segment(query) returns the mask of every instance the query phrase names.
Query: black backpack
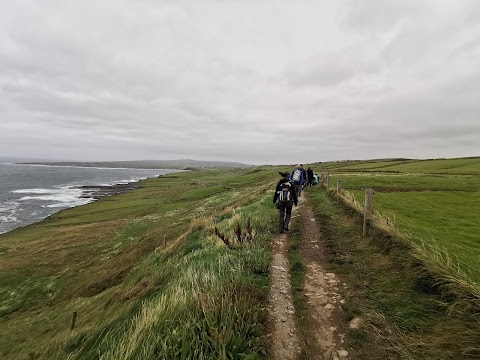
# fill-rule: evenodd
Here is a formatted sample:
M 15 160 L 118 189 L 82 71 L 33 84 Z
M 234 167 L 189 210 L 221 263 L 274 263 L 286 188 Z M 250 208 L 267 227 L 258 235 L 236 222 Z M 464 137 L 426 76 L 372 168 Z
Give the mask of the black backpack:
M 292 187 L 291 189 L 292 184 L 289 182 L 285 182 L 281 184 L 280 185 L 280 189 L 278 192 L 278 198 L 280 202 L 288 202 L 292 200 L 293 200 L 292 191 Z

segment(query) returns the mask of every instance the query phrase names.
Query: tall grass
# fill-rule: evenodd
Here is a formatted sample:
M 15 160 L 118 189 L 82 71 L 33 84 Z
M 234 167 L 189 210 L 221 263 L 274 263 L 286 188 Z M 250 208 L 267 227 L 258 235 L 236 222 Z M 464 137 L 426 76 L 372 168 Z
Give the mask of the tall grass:
M 465 264 L 459 259 L 454 257 L 450 251 L 432 238 L 426 239 L 420 238 L 414 234 L 408 233 L 397 224 L 394 212 L 389 216 L 375 210 L 369 217 L 369 224 L 372 230 L 370 234 L 386 253 L 390 253 L 394 247 L 399 251 L 406 253 L 412 264 L 410 268 L 414 277 L 414 286 L 418 291 L 439 295 L 443 306 L 447 308 L 448 317 L 455 320 L 455 327 L 456 335 L 461 337 L 464 348 L 460 350 L 467 359 L 480 354 L 480 346 L 475 345 L 480 341 L 480 284 L 475 280 L 477 275 L 469 271 L 471 264 Z M 351 192 L 345 191 L 340 195 L 331 189 L 327 191 L 332 200 L 337 198 L 341 199 L 343 204 L 356 213 L 363 216 L 363 207 Z M 397 337 L 407 342 L 408 335 L 397 328 Z M 402 344 L 396 344 L 397 350 L 402 352 Z M 415 339 L 410 339 L 414 344 Z M 407 351 L 404 355 L 408 358 Z M 418 346 L 422 346 L 419 342 Z
M 351 282 L 351 290 L 343 307 L 343 316 L 348 320 L 358 316 L 364 319 L 364 329 L 348 331 L 348 341 L 359 357 L 372 358 L 437 359 L 478 358 L 480 351 L 478 344 L 480 340 L 479 303 L 473 289 L 459 281 L 462 272 L 456 265 L 452 265 L 448 274 L 443 267 L 448 261 L 443 257 L 444 253 L 432 244 L 418 245 L 400 232 L 391 218 L 387 221 L 377 214 L 371 224 L 369 236 L 365 238 L 361 236 L 361 214 L 345 200 L 338 207 L 335 191 L 311 193 L 317 216 L 321 217 L 322 230 L 334 272 L 339 272 Z M 368 346 L 372 343 L 381 344 L 388 354 L 372 354 Z
M 95 338 L 78 355 L 79 359 L 94 358 L 95 354 L 102 353 L 101 359 L 123 360 L 144 358 L 187 359 L 231 359 L 259 357 L 264 351 L 264 345 L 261 338 L 262 328 L 262 305 L 256 301 L 264 296 L 258 289 L 251 285 L 251 279 L 260 276 L 264 287 L 267 283 L 269 256 L 265 243 L 258 236 L 254 241 L 253 245 L 237 244 L 235 251 L 218 245 L 215 239 L 201 230 L 195 230 L 187 237 L 186 241 L 171 253 L 165 262 L 164 254 L 154 255 L 166 263 L 161 269 L 175 269 L 169 272 L 170 280 L 162 291 L 143 303 L 139 312 L 129 320 L 127 325 L 119 324 L 104 334 L 103 339 L 99 344 Z M 263 215 L 269 213 L 263 204 L 255 204 L 250 207 L 255 208 L 258 213 L 257 220 L 263 217 L 270 222 L 271 216 Z M 237 211 L 241 214 L 256 215 L 250 210 Z
M 0 305 L 8 305 L 8 314 L 0 317 L 0 357 L 7 359 L 118 359 L 161 358 L 262 358 L 265 351 L 262 326 L 265 309 L 270 255 L 268 242 L 274 230 L 276 211 L 271 202 L 272 191 L 278 176 L 275 167 L 267 169 L 180 173 L 174 178 L 149 179 L 142 182 L 142 188 L 133 192 L 62 212 L 34 226 L 4 235 L 1 239 L 8 248 L 0 260 L 2 287 Z M 216 226 L 234 240 L 237 226 L 244 230 L 249 220 L 252 225 L 253 241 L 241 244 L 234 241 L 233 249 L 229 249 L 209 230 Z M 36 288 L 44 289 L 47 283 L 52 283 L 47 294 L 36 302 L 22 302 L 28 292 Z M 79 313 L 75 329 L 70 331 L 72 311 Z M 13 289 L 24 287 L 18 298 L 11 296 Z
M 421 238 L 412 233 L 408 233 L 398 225 L 394 212 L 389 216 L 379 211 L 375 211 L 369 217 L 369 221 L 370 225 L 384 233 L 389 235 L 396 239 L 396 241 L 411 246 L 414 255 L 425 264 L 429 264 L 423 269 L 436 273 L 437 281 L 444 284 L 445 287 L 452 288 L 452 284 L 459 285 L 466 291 L 470 293 L 480 301 L 480 284 L 475 280 L 476 276 L 473 275 L 473 265 L 462 262 L 459 258 L 452 255 L 450 251 L 433 238 Z M 345 191 L 343 195 L 340 195 L 344 203 L 358 213 L 363 214 L 363 207 L 355 198 L 351 192 Z M 331 191 L 331 195 L 336 197 L 338 196 L 335 192 Z

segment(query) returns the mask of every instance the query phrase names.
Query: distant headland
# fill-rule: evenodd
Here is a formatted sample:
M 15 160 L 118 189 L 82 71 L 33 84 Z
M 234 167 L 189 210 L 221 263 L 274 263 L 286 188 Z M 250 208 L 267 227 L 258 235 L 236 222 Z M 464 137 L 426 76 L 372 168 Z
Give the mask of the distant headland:
M 108 161 L 94 162 L 72 161 L 30 161 L 20 162 L 23 164 L 57 166 L 69 166 L 92 167 L 115 168 L 129 168 L 152 169 L 171 169 L 190 170 L 197 169 L 220 168 L 245 168 L 252 167 L 252 165 L 236 162 L 214 161 L 208 161 L 185 159 L 178 160 L 146 160 L 124 161 Z

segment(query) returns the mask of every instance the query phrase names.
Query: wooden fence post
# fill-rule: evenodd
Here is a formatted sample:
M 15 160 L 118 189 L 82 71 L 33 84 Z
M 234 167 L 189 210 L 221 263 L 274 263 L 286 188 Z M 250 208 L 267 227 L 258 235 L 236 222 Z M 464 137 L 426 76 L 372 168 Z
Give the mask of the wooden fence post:
M 373 201 L 373 190 L 371 189 L 366 189 L 365 192 L 364 216 L 363 225 L 363 236 L 366 236 L 368 231 L 367 227 L 368 223 L 368 219 L 369 219 L 373 209 L 372 203 Z
M 369 214 L 372 214 L 373 212 L 373 193 L 374 193 L 373 189 L 369 189 L 369 193 L 368 191 L 369 197 Z
M 71 329 L 72 330 L 74 330 L 77 316 L 77 311 L 74 311 L 72 316 Z
M 342 191 L 342 181 L 341 179 L 337 179 L 337 202 L 339 202 L 339 198 Z
M 330 184 L 330 175 L 327 171 L 326 176 L 326 187 L 328 191 Z

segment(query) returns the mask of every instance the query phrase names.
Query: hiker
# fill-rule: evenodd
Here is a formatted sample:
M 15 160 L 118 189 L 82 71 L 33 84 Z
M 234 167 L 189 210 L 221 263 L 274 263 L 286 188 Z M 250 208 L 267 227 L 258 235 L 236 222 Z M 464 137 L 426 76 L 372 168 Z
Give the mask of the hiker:
M 306 170 L 307 176 L 307 187 L 309 187 L 313 186 L 314 176 L 314 171 L 310 168 L 312 167 L 308 167 L 307 172 Z
M 315 172 L 313 180 L 313 185 L 317 185 L 319 181 L 319 178 L 317 174 Z
M 279 211 L 279 217 L 278 228 L 280 233 L 283 233 L 285 231 L 289 232 L 289 223 L 291 218 L 291 214 L 293 205 L 297 206 L 298 200 L 296 191 L 295 186 L 289 178 L 289 172 L 285 173 L 279 173 L 282 177 L 277 184 L 273 200 L 273 203 L 276 203 Z
M 307 173 L 305 169 L 304 168 L 303 164 L 300 164 L 300 168 L 301 168 L 303 174 L 303 178 L 304 180 L 302 186 L 302 190 L 306 187 L 308 179 L 307 177 Z
M 306 176 L 304 176 L 304 174 L 305 170 L 303 168 L 301 164 L 297 165 L 296 169 L 292 171 L 290 175 L 290 179 L 295 185 L 296 193 L 299 198 L 301 194 L 302 187 L 306 180 Z

